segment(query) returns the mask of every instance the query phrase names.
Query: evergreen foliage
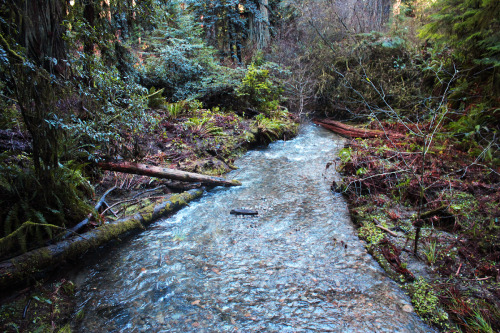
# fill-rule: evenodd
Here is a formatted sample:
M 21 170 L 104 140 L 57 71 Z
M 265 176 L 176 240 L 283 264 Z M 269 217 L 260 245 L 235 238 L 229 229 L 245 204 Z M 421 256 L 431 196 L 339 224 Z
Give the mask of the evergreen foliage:
M 244 105 L 248 108 L 255 108 L 259 111 L 268 114 L 277 109 L 279 105 L 280 100 L 283 89 L 281 86 L 280 81 L 276 76 L 270 74 L 270 69 L 272 69 L 275 64 L 269 63 L 263 63 L 260 67 L 254 62 L 249 66 L 246 74 L 236 91 L 236 94 Z
M 198 98 L 217 90 L 223 89 L 228 85 L 237 83 L 231 78 L 235 74 L 230 69 L 226 69 L 219 65 L 215 58 L 216 51 L 211 47 L 207 46 L 201 37 L 202 33 L 201 25 L 196 21 L 192 13 L 182 9 L 180 2 L 174 1 L 156 8 L 157 18 L 154 22 L 156 28 L 147 34 L 144 39 L 147 46 L 144 53 L 147 57 L 144 63 L 145 72 L 144 73 L 143 84 L 148 87 L 154 87 L 164 89 L 164 94 L 167 99 L 175 101 Z
M 219 0 L 215 1 L 209 0 L 192 0 L 188 2 L 190 9 L 193 13 L 201 22 L 208 43 L 218 49 L 222 58 L 229 56 L 237 62 L 241 60 L 238 56 L 235 47 L 241 49 L 243 40 L 247 38 L 248 34 L 248 15 L 251 13 L 258 13 L 257 5 L 252 1 L 241 2 L 237 0 Z
M 421 38 L 427 38 L 436 42 L 439 49 L 450 47 L 453 55 L 457 62 L 466 70 L 470 71 L 468 77 L 469 83 L 475 82 L 481 85 L 485 83 L 489 85 L 489 89 L 482 92 L 486 99 L 495 99 L 500 91 L 500 2 L 496 0 L 439 0 L 434 5 L 435 14 L 431 16 L 431 23 L 424 26 L 420 33 Z M 476 89 L 472 86 L 470 90 Z
M 421 37 L 433 39 L 441 43 L 446 44 L 454 49 L 454 53 L 459 61 L 465 63 L 471 62 L 483 65 L 488 65 L 496 67 L 500 66 L 500 2 L 495 0 L 439 0 L 433 6 L 438 9 L 437 13 L 431 16 L 432 22 L 425 26 L 421 33 Z

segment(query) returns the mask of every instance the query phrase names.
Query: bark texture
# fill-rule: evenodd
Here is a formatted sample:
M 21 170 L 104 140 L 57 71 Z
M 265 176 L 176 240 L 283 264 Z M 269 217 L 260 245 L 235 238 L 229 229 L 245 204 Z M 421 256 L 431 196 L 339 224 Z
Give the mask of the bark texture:
M 344 124 L 340 122 L 327 119 L 314 119 L 313 122 L 342 136 L 350 138 L 375 138 L 379 137 L 398 138 L 402 138 L 405 136 L 398 133 L 394 133 L 387 131 L 372 130 L 360 128 Z
M 102 162 L 97 165 L 105 170 L 115 171 L 161 178 L 190 182 L 198 182 L 206 185 L 223 186 L 238 186 L 242 184 L 239 181 L 235 180 L 227 180 L 221 177 L 217 177 L 182 171 L 173 169 L 165 168 L 143 164 L 128 162 Z
M 41 272 L 54 267 L 59 264 L 64 260 L 76 257 L 113 239 L 127 232 L 137 229 L 142 229 L 157 219 L 186 205 L 190 201 L 203 195 L 203 189 L 194 189 L 171 197 L 158 204 L 153 204 L 144 208 L 136 214 L 104 225 L 81 235 L 77 235 L 58 243 L 34 250 L 23 254 L 0 263 L 0 289 L 4 290 L 10 286 L 22 283 L 37 273 Z

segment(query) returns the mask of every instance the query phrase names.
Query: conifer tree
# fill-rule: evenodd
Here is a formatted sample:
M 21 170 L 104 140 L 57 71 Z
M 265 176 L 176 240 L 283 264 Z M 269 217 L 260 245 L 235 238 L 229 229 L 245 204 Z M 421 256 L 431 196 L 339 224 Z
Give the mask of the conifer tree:
M 431 39 L 442 45 L 451 47 L 455 58 L 459 63 L 470 68 L 480 65 L 476 72 L 482 71 L 481 78 L 489 81 L 493 86 L 493 90 L 499 89 L 500 81 L 500 1 L 496 0 L 439 0 L 433 6 L 439 10 L 431 18 L 432 22 L 426 25 L 421 32 L 421 37 Z

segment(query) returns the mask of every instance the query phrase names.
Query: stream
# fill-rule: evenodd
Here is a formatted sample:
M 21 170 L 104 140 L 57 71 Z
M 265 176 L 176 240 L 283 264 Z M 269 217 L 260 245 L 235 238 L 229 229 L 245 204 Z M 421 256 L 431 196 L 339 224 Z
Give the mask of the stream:
M 79 332 L 432 332 L 413 311 L 410 301 L 398 285 L 389 278 L 364 248 L 364 243 L 358 239 L 349 217 L 346 203 L 342 196 L 330 191 L 331 180 L 336 176 L 335 167 L 325 168 L 343 146 L 343 139 L 321 128 L 306 123 L 295 140 L 275 142 L 266 148 L 249 152 L 237 161 L 238 169 L 226 176 L 242 181 L 243 187 L 215 188 L 170 218 L 158 221 L 145 231 L 109 251 L 99 262 L 81 271 L 76 279 L 78 300 L 83 319 L 74 321 L 73 328 Z M 230 210 L 241 208 L 259 211 L 257 217 L 229 215 Z

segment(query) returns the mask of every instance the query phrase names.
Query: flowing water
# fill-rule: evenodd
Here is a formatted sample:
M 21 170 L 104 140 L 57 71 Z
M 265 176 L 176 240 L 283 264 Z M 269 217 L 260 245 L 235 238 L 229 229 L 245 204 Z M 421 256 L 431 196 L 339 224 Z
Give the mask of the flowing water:
M 249 152 L 237 162 L 238 169 L 227 176 L 242 181 L 243 187 L 216 188 L 172 217 L 160 221 L 135 238 L 110 251 L 101 262 L 81 273 L 78 295 L 84 315 L 83 320 L 74 324 L 76 331 L 88 332 L 431 332 L 411 309 L 409 299 L 366 252 L 350 221 L 343 196 L 330 192 L 331 178 L 336 177 L 334 167 L 324 168 L 334 158 L 343 144 L 343 139 L 313 125 L 304 125 L 298 137 L 290 141 L 273 143 L 266 149 Z M 258 217 L 242 217 L 229 214 L 230 210 L 238 208 L 258 210 Z

